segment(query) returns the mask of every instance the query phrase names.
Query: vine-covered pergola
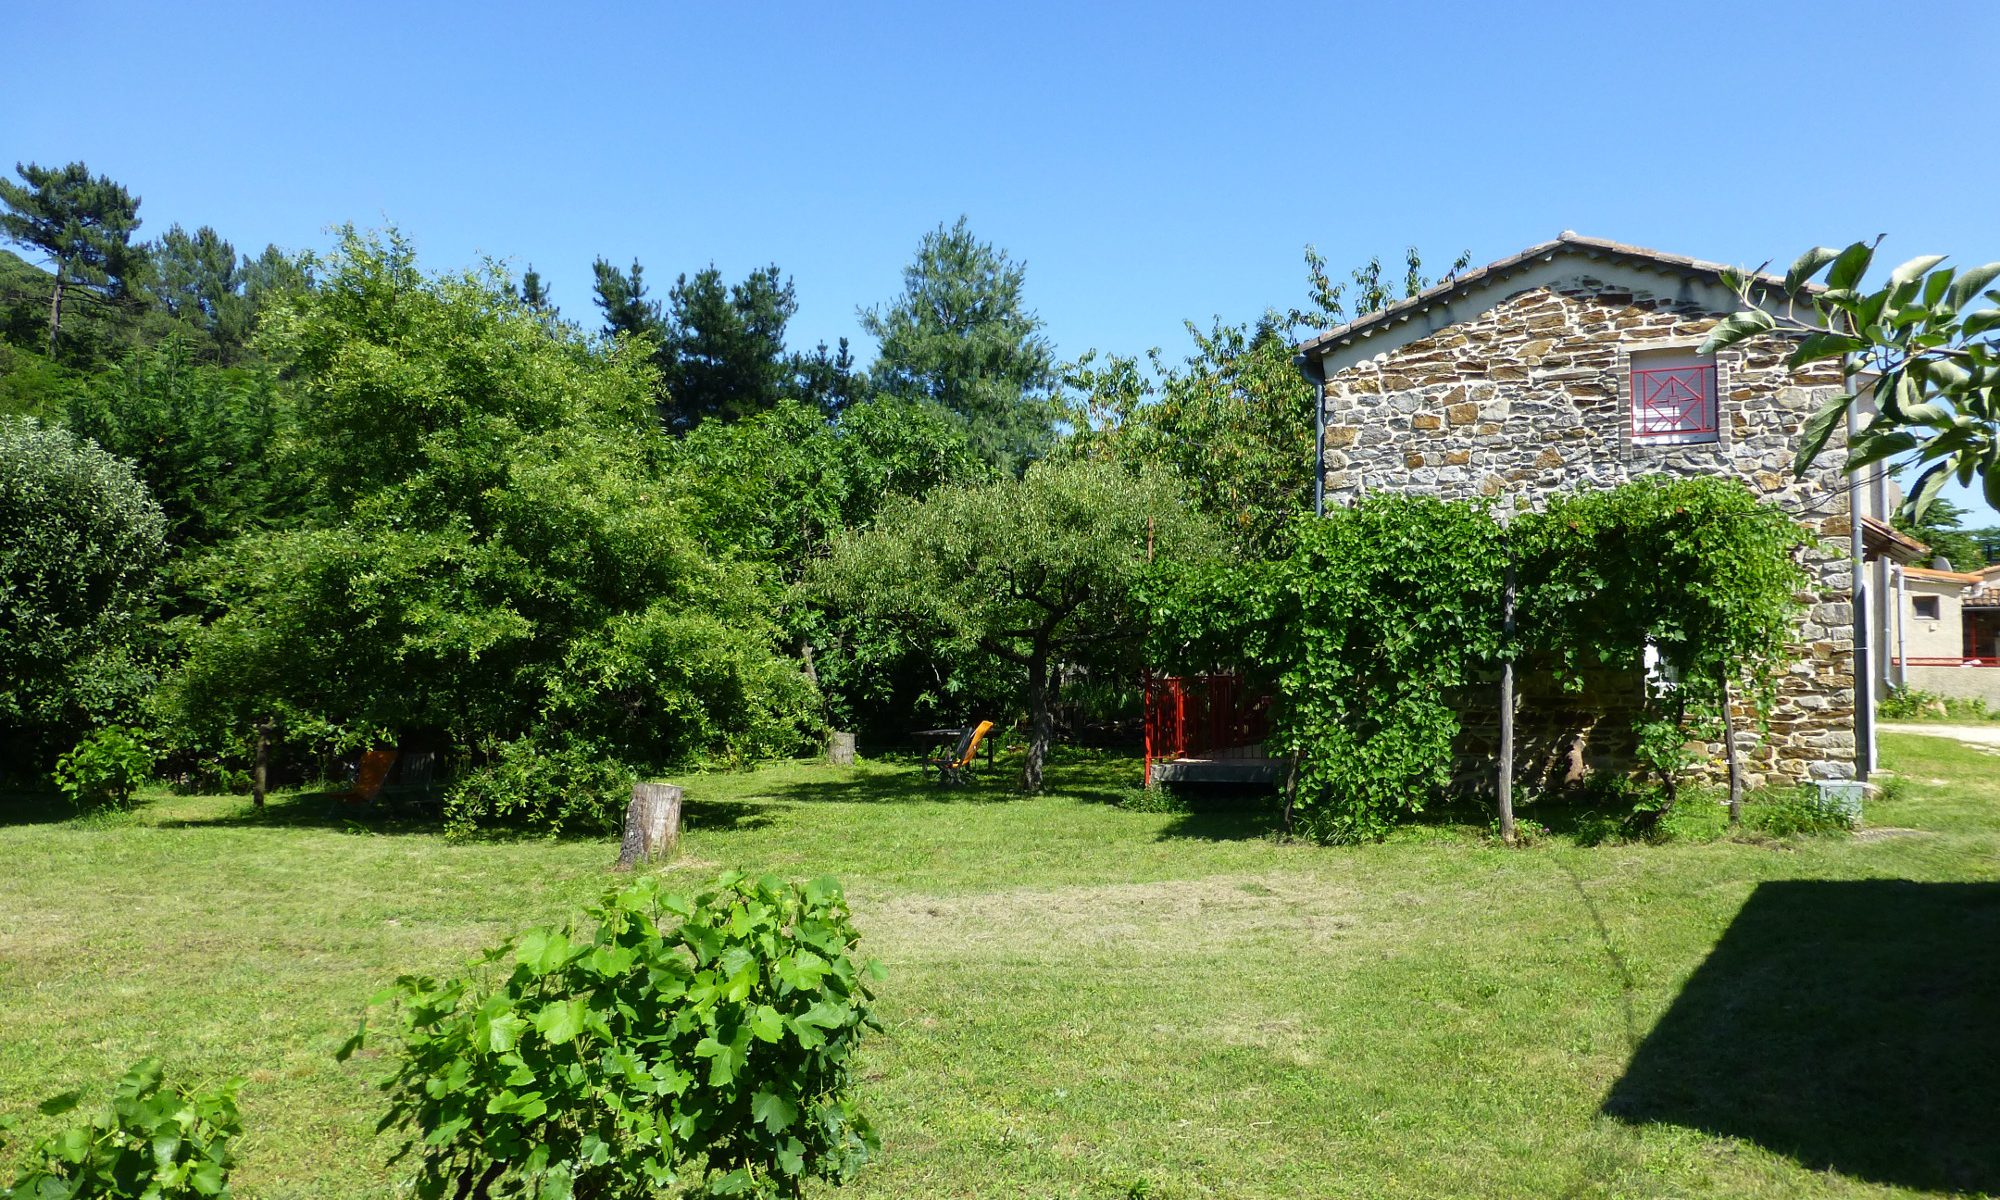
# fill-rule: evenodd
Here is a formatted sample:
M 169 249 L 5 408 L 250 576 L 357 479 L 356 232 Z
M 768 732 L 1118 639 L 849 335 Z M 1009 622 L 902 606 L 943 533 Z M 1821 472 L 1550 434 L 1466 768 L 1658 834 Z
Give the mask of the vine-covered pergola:
M 1637 824 L 1656 819 L 1672 806 L 1700 754 L 1692 745 L 1721 738 L 1730 767 L 1733 820 L 1740 804 L 1736 710 L 1770 711 L 1808 580 L 1798 561 L 1811 536 L 1784 513 L 1730 480 L 1652 478 L 1605 490 L 1554 495 L 1539 509 L 1504 511 L 1491 502 L 1384 493 L 1295 527 L 1285 554 L 1181 575 L 1163 583 L 1155 607 L 1156 661 L 1201 665 L 1240 661 L 1274 686 L 1272 750 L 1290 758 L 1286 816 L 1297 830 L 1326 841 L 1372 839 L 1449 789 L 1465 695 L 1498 679 L 1502 746 L 1494 771 L 1501 832 L 1512 838 L 1512 688 L 1515 663 L 1531 663 L 1583 701 L 1587 677 L 1608 671 L 1643 677 L 1643 701 L 1634 723 L 1636 764 L 1654 784 L 1632 817 Z

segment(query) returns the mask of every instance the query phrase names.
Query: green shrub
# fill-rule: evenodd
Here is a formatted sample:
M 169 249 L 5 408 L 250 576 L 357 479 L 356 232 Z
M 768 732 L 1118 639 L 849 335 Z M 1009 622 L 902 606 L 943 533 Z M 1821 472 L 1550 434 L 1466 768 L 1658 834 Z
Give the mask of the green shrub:
M 1893 688 L 1879 703 L 1877 713 L 1886 719 L 1901 720 L 1932 718 L 1980 722 L 2000 719 L 2000 713 L 1992 712 L 1983 698 L 1946 696 L 1916 688 Z
M 444 811 L 448 827 L 456 835 L 496 826 L 528 827 L 554 836 L 566 832 L 601 833 L 619 830 L 635 776 L 629 767 L 605 750 L 590 743 L 569 741 L 550 744 L 539 738 L 529 737 L 487 746 L 487 761 L 462 774 L 445 794 Z
M 34 1143 L 25 1168 L 0 1195 L 9 1200 L 111 1200 L 128 1197 L 155 1200 L 229 1196 L 228 1176 L 234 1162 L 230 1144 L 242 1131 L 235 1098 L 243 1080 L 232 1078 L 209 1090 L 166 1083 L 160 1062 L 149 1058 L 133 1066 L 117 1084 L 108 1104 L 88 1120 Z M 46 1115 L 58 1115 L 76 1108 L 81 1093 L 70 1093 L 44 1101 L 39 1110 Z
M 0 628 L 0 770 L 39 775 L 81 731 L 128 714 L 151 683 L 146 642 L 158 568 L 164 549 L 164 521 L 160 509 L 134 475 L 132 466 L 61 428 L 47 428 L 32 420 L 0 418 L 0 593 L 6 612 Z
M 405 976 L 393 989 L 402 1017 L 400 1063 L 384 1086 L 392 1101 L 381 1126 L 406 1132 L 403 1154 L 415 1156 L 418 1195 L 644 1196 L 676 1185 L 704 1195 L 796 1196 L 809 1177 L 844 1182 L 877 1151 L 878 1142 L 852 1097 L 852 1057 L 865 1029 L 874 1028 L 865 978 L 880 969 L 855 957 L 858 938 L 839 887 L 829 879 L 800 885 L 730 873 L 692 901 L 664 893 L 652 877 L 612 891 L 588 913 L 594 930 L 535 928 L 494 948 L 467 974 L 450 980 Z
M 108 726 L 91 733 L 57 761 L 53 774 L 59 789 L 74 806 L 85 812 L 129 807 L 138 787 L 148 779 L 155 762 L 153 752 L 135 730 L 118 726 Z
M 1852 815 L 1824 801 L 1816 787 L 1804 785 L 1784 790 L 1769 797 L 1757 797 L 1745 804 L 1744 821 L 1751 829 L 1772 837 L 1783 837 L 1853 832 L 1857 824 Z
M 1932 714 L 1943 707 L 1943 698 L 1934 693 L 1914 688 L 1893 688 L 1878 702 L 1877 713 L 1885 719 L 1904 720 Z

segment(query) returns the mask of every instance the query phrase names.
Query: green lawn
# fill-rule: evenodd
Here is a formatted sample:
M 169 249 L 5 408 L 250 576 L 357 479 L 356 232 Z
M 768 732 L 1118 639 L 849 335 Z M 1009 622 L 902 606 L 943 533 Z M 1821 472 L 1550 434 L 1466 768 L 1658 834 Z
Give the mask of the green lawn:
M 864 1087 L 886 1153 L 850 1192 L 858 1196 L 1449 1197 L 1875 1196 L 2000 1190 L 2000 757 L 1931 738 L 1894 737 L 1885 748 L 1908 787 L 1871 808 L 1864 837 L 1583 848 L 1555 841 L 1510 853 L 1467 831 L 1425 826 L 1384 845 L 1332 850 L 1275 842 L 1255 816 L 1132 813 L 1110 803 L 1138 772 L 1131 761 L 1064 760 L 1046 797 L 1017 801 L 990 783 L 948 795 L 921 786 L 908 766 L 792 766 L 690 778 L 682 875 L 691 882 L 726 866 L 843 878 L 871 950 L 888 966 Z M 604 885 L 612 841 L 447 843 L 427 831 L 343 827 L 314 799 L 280 799 L 265 818 L 236 798 L 158 796 L 131 818 L 79 823 L 23 800 L 0 801 L 0 1045 L 0 1109 L 41 1130 L 32 1103 L 157 1052 L 176 1069 L 248 1074 L 239 1191 L 250 1198 L 387 1196 L 395 1177 L 372 1130 L 380 1059 L 333 1062 L 366 997 L 399 972 L 444 969 L 514 927 L 562 918 Z

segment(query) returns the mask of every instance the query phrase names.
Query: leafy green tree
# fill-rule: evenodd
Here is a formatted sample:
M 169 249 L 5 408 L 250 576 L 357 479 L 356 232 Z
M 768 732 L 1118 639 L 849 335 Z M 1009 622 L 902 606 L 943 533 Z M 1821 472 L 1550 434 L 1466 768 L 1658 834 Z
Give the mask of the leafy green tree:
M 662 468 L 651 408 L 655 377 L 641 346 L 603 344 L 549 325 L 522 305 L 499 273 L 436 278 L 419 273 L 406 241 L 346 231 L 317 286 L 274 308 L 259 337 L 298 390 L 292 464 L 323 510 L 307 528 L 232 542 L 197 573 L 202 595 L 219 614 L 189 637 L 189 656 L 163 700 L 189 738 L 215 745 L 265 719 L 357 744 L 397 731 L 433 730 L 479 765 L 504 759 L 507 746 L 528 738 L 552 752 L 583 749 L 629 767 L 653 769 L 703 753 L 759 754 L 796 747 L 811 722 L 812 690 L 776 647 L 766 594 L 746 568 L 716 561 L 701 545 Z M 614 827 L 619 814 L 600 810 L 591 820 Z
M 0 624 L 7 632 L 0 640 L 0 769 L 38 771 L 84 729 L 127 714 L 149 682 L 148 671 L 134 647 L 145 627 L 164 543 L 164 518 L 128 464 L 66 430 L 23 419 L 0 418 Z
M 670 447 L 672 474 L 699 514 L 699 527 L 717 553 L 759 565 L 789 641 L 818 684 L 835 728 L 903 732 L 914 710 L 928 713 L 966 692 L 985 693 L 984 679 L 946 650 L 853 614 L 832 612 L 793 592 L 792 586 L 844 530 L 870 525 L 884 504 L 897 497 L 920 498 L 942 486 L 987 480 L 992 469 L 969 446 L 959 422 L 927 403 L 878 397 L 852 405 L 830 421 L 803 401 L 783 400 L 773 409 L 733 423 L 706 422 Z
M 1809 470 L 1864 394 L 1872 398 L 1874 412 L 1848 441 L 1847 471 L 1880 462 L 1916 473 L 1902 514 L 1920 521 L 1949 479 L 1966 486 L 1979 479 L 1989 506 L 2000 508 L 2000 303 L 2000 262 L 1960 270 L 1945 265 L 1945 255 L 1922 255 L 1893 268 L 1881 287 L 1865 293 L 1860 286 L 1873 262 L 1880 239 L 1838 249 L 1815 247 L 1796 259 L 1779 287 L 1756 274 L 1733 278 L 1743 309 L 1720 323 L 1701 346 L 1705 354 L 1775 330 L 1799 339 L 1789 361 L 1795 370 L 1817 363 L 1836 363 L 1848 386 L 1810 417 L 1793 466 L 1797 474 Z
M 865 393 L 866 378 L 864 373 L 857 371 L 848 340 L 844 336 L 838 340 L 837 348 L 831 350 L 821 341 L 811 353 L 793 354 L 791 361 L 794 376 L 793 393 L 801 400 L 830 415 L 837 414 L 862 399 Z
M 1352 271 L 1353 292 L 1327 275 L 1324 257 L 1306 247 L 1308 305 L 1282 314 L 1273 309 L 1252 325 L 1215 323 L 1206 331 L 1188 322 L 1193 348 L 1181 363 L 1169 363 L 1158 350 L 1151 352 L 1151 379 L 1135 359 L 1110 356 L 1100 363 L 1094 351 L 1062 369 L 1059 391 L 1072 435 L 1062 452 L 1164 466 L 1179 478 L 1196 505 L 1218 518 L 1250 554 L 1283 554 L 1287 525 L 1314 508 L 1315 396 L 1294 362 L 1293 343 L 1301 330 L 1327 328 L 1379 309 L 1399 297 L 1383 279 L 1379 257 Z M 1410 296 L 1430 285 L 1416 247 L 1408 249 L 1400 293 Z M 1462 254 L 1451 269 L 1461 269 L 1470 257 Z
M 681 275 L 669 293 L 665 336 L 659 361 L 666 390 L 666 423 L 671 430 L 685 431 L 708 419 L 733 420 L 770 409 L 792 390 L 794 368 L 785 351 L 784 332 L 797 307 L 793 286 L 774 265 L 755 270 L 740 284 L 727 285 L 713 264 L 691 276 Z
M 1052 413 L 1041 395 L 1053 378 L 1050 346 L 1040 333 L 1042 322 L 1024 303 L 1025 265 L 974 236 L 963 216 L 949 228 L 941 226 L 924 236 L 912 264 L 903 270 L 904 292 L 884 305 L 858 311 L 862 329 L 879 340 L 879 355 L 871 376 L 877 391 L 936 403 L 965 421 L 974 446 L 999 468 L 1017 471 L 1048 448 Z
M 239 273 L 244 297 L 248 304 L 253 327 L 256 315 L 275 302 L 313 287 L 310 256 L 289 254 L 274 245 L 268 245 L 256 259 L 244 258 L 240 264 Z
M 0 179 L 0 235 L 47 256 L 52 274 L 48 304 L 47 353 L 54 356 L 67 298 L 88 297 L 107 302 L 123 296 L 129 277 L 143 269 L 143 251 L 130 241 L 141 222 L 137 214 L 141 200 L 104 175 L 93 176 L 82 162 L 56 168 L 16 163 L 21 183 Z
M 843 536 L 813 572 L 814 585 L 836 608 L 901 625 L 917 636 L 1007 664 L 1021 673 L 1031 736 L 1020 786 L 1037 792 L 1053 736 L 1058 664 L 1134 670 L 1139 642 L 1138 589 L 1155 564 L 1199 563 L 1214 553 L 1219 539 L 1210 523 L 1188 511 L 1172 481 L 1105 463 L 1038 464 L 1022 476 L 983 485 L 943 488 L 924 500 L 888 506 L 872 529 Z

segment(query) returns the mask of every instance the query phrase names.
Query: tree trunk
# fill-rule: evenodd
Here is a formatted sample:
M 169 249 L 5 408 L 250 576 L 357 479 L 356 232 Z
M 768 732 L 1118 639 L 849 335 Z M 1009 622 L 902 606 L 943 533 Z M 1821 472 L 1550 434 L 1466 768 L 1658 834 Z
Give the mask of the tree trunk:
M 856 734 L 852 732 L 833 731 L 829 735 L 826 758 L 829 765 L 842 766 L 853 766 L 856 756 Z
M 1029 663 L 1029 706 L 1030 740 L 1020 782 L 1020 791 L 1029 794 L 1040 792 L 1043 780 L 1043 767 L 1054 736 L 1053 694 L 1049 676 L 1049 666 L 1045 653 L 1037 653 Z
M 1514 666 L 1511 656 L 1515 611 L 1515 586 L 1513 565 L 1508 566 L 1502 608 L 1503 631 L 1506 636 L 1501 669 L 1499 704 L 1499 733 L 1497 782 L 1497 804 L 1501 838 L 1506 845 L 1515 845 L 1517 838 L 1512 796 L 1514 748 Z
M 681 817 L 683 792 L 680 786 L 656 783 L 639 783 L 634 785 L 628 809 L 617 867 L 622 870 L 630 869 L 643 862 L 671 857 L 677 848 Z
M 1729 826 L 1733 829 L 1740 827 L 1742 814 L 1743 792 L 1742 769 L 1737 745 L 1732 693 L 1726 675 L 1721 682 L 1721 696 L 1724 746 L 1727 771 Z
M 259 723 L 256 729 L 256 739 L 252 770 L 252 799 L 254 808 L 262 808 L 265 804 L 268 787 L 268 770 L 271 723 L 266 721 Z
M 49 313 L 48 356 L 54 358 L 61 317 L 64 288 L 62 280 L 62 262 L 57 261 Z

